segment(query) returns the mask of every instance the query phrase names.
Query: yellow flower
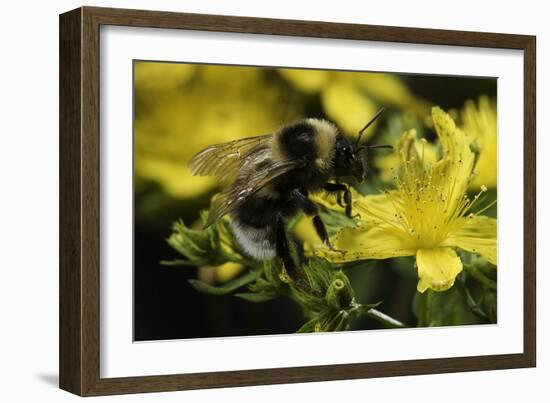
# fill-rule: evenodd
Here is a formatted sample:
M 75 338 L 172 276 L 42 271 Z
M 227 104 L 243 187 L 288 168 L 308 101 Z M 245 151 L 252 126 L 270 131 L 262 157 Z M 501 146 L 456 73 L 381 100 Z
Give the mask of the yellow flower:
M 396 74 L 368 72 L 348 72 L 324 70 L 278 69 L 279 74 L 300 91 L 312 95 L 319 94 L 324 112 L 329 118 L 339 125 L 348 136 L 352 137 L 357 135 L 359 129 L 374 115 L 381 105 L 404 110 L 420 117 L 428 113 L 429 109 L 427 102 L 414 96 Z M 367 140 L 376 132 L 374 123 L 363 135 L 363 139 Z
M 193 155 L 209 145 L 249 136 L 268 133 L 278 127 L 281 123 L 291 121 L 301 117 L 302 111 L 294 96 L 283 94 L 279 85 L 270 80 L 263 70 L 254 67 L 194 65 L 174 63 L 142 62 L 135 64 L 135 101 L 136 108 L 135 131 L 135 174 L 138 184 L 153 180 L 161 185 L 164 191 L 171 196 L 181 198 L 193 198 L 210 190 L 218 184 L 213 177 L 193 177 L 186 166 Z
M 359 196 L 353 207 L 362 217 L 356 228 L 344 228 L 335 237 L 333 244 L 337 250 L 317 249 L 318 255 L 336 263 L 367 259 L 383 259 L 401 256 L 416 256 L 419 280 L 417 288 L 421 293 L 428 289 L 442 291 L 451 287 L 463 267 L 455 248 L 482 255 L 490 262 L 497 265 L 496 219 L 480 215 L 484 209 L 474 213 L 472 208 L 487 188 L 482 186 L 481 191 L 471 200 L 466 193 L 476 157 L 470 149 L 471 139 L 457 127 L 451 117 L 436 106 L 432 111 L 433 122 L 443 150 L 442 159 L 429 165 L 423 157 L 422 147 L 417 151 L 418 141 L 414 130 L 406 132 L 402 135 L 397 151 L 401 161 L 401 173 L 395 177 L 396 189 L 372 196 Z
M 336 80 L 325 89 L 321 95 L 321 101 L 328 117 L 339 125 L 342 130 L 350 136 L 356 136 L 359 130 L 376 114 L 378 107 L 372 100 L 364 95 L 359 87 L 350 82 L 342 80 Z M 370 138 L 375 132 L 372 126 L 366 130 L 363 136 L 366 139 Z
M 175 85 L 180 85 L 189 81 L 193 76 L 196 70 L 194 65 L 190 64 L 183 64 L 156 62 L 154 63 L 141 61 L 134 64 L 134 79 L 142 91 L 172 90 Z
M 198 276 L 199 280 L 205 283 L 213 285 L 217 283 L 222 284 L 226 283 L 232 280 L 240 274 L 244 270 L 244 266 L 238 263 L 232 262 L 227 262 L 217 266 L 203 266 L 199 268 L 198 272 Z
M 478 159 L 470 186 L 474 188 L 484 185 L 491 187 L 497 187 L 497 114 L 496 103 L 485 96 L 479 98 L 477 105 L 474 101 L 467 101 L 461 113 L 462 127 L 466 134 L 474 139 L 479 147 L 480 151 Z
M 279 74 L 300 90 L 309 94 L 314 94 L 320 92 L 330 79 L 331 75 L 331 72 L 327 70 L 318 70 L 296 69 L 278 69 Z
M 294 227 L 292 232 L 297 239 L 302 242 L 307 256 L 309 257 L 314 255 L 313 250 L 314 252 L 316 246 L 322 243 L 313 224 L 312 218 L 304 214 L 298 221 Z M 344 214 L 346 209 L 338 203 L 338 196 L 334 193 L 322 190 L 310 195 L 310 200 L 318 206 Z M 359 197 L 359 193 L 353 188 L 349 188 L 352 196 L 352 206 L 354 206 L 354 201 Z
M 241 264 L 233 262 L 228 262 L 223 264 L 216 267 L 216 281 L 219 283 L 225 283 L 231 280 L 241 273 L 244 268 L 245 267 Z
M 373 163 L 380 172 L 380 178 L 385 182 L 392 182 L 401 160 L 397 152 L 386 154 L 377 155 Z M 435 163 L 438 159 L 438 151 L 436 145 L 425 141 L 415 143 L 417 153 L 422 154 L 424 162 L 428 164 Z M 392 144 L 396 150 L 397 148 L 397 144 Z
M 315 243 L 319 242 L 319 238 L 312 222 L 311 218 L 307 216 L 304 216 L 299 219 L 293 230 L 293 233 L 299 241 L 300 240 L 302 243 L 307 244 Z

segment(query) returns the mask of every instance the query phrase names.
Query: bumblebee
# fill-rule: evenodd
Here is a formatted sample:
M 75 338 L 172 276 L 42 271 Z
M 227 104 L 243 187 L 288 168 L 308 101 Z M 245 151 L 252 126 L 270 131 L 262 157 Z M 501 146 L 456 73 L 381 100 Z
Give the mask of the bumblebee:
M 392 146 L 371 146 L 359 145 L 362 134 L 382 113 L 382 108 L 360 131 L 355 142 L 342 135 L 336 126 L 327 120 L 310 118 L 281 127 L 274 133 L 241 139 L 209 146 L 194 156 L 188 165 L 193 175 L 213 175 L 221 182 L 230 182 L 228 188 L 214 197 L 206 225 L 210 225 L 227 214 L 231 217 L 230 225 L 238 242 L 246 253 L 257 260 L 280 257 L 289 276 L 295 279 L 296 265 L 291 256 L 285 222 L 301 210 L 312 219 L 317 234 L 327 247 L 332 248 L 326 229 L 320 216 L 318 207 L 308 197 L 310 193 L 322 190 L 338 194 L 339 203 L 345 207 L 346 215 L 351 216 L 352 198 L 348 186 L 340 181 L 343 177 L 353 176 L 360 182 L 365 179 L 366 169 L 363 153 L 366 149 Z M 336 183 L 328 182 L 335 179 Z

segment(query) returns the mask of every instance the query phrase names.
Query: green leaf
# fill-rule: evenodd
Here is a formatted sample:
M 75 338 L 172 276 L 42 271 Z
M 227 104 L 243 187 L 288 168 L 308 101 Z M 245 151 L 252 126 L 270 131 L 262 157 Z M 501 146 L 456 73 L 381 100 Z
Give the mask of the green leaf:
M 234 294 L 234 296 L 251 302 L 258 303 L 259 303 L 271 300 L 277 298 L 277 293 L 275 292 L 266 292 L 256 293 L 250 292 L 248 293 L 238 293 Z
M 280 276 L 282 271 L 282 268 L 280 264 L 276 262 L 276 259 L 271 259 L 269 260 L 265 260 L 263 265 L 264 273 L 266 280 L 274 289 L 278 289 L 284 284 L 281 280 Z
M 496 292 L 497 286 L 496 281 L 490 278 L 485 274 L 481 268 L 486 265 L 476 263 L 470 264 L 465 264 L 463 265 L 466 272 L 473 278 L 474 278 L 486 287 Z M 492 270 L 495 272 L 497 270 Z M 489 263 L 486 264 L 489 265 Z
M 186 265 L 196 266 L 211 265 L 215 266 L 224 263 L 228 260 L 224 255 L 220 247 L 220 241 L 217 229 L 213 227 L 201 230 L 194 230 L 187 227 L 181 219 L 173 223 L 173 231 L 166 242 L 183 257 Z
M 369 313 L 370 310 L 377 307 L 381 304 L 382 304 L 382 301 L 379 301 L 379 302 L 371 304 L 357 304 L 357 305 L 354 309 L 354 313 L 359 316 L 370 314 Z
M 354 222 L 353 218 L 348 217 L 343 213 L 338 212 L 333 210 L 323 209 L 321 212 L 321 216 L 327 230 L 329 236 L 335 235 L 338 231 L 344 227 L 352 227 L 356 225 L 355 220 Z
M 297 330 L 297 333 L 316 332 L 328 332 L 345 330 L 349 328 L 349 314 L 345 311 L 328 310 L 321 313 L 321 314 L 310 320 Z
M 292 232 L 292 231 L 298 223 L 304 216 L 303 212 L 299 214 L 297 214 L 293 217 L 289 219 L 286 225 L 287 231 L 288 233 Z
M 316 325 L 316 331 L 321 331 L 325 332 L 346 330 L 349 326 L 349 322 L 350 316 L 346 311 L 329 311 L 320 315 L 319 319 Z
M 315 332 L 315 330 L 317 322 L 317 318 L 315 318 L 308 321 L 297 330 L 296 333 L 308 333 Z
M 190 260 L 180 259 L 175 259 L 171 260 L 164 260 L 160 261 L 160 264 L 164 266 L 189 266 L 191 265 L 189 261 Z
M 311 259 L 303 271 L 305 278 L 302 284 L 291 284 L 292 298 L 304 309 L 306 316 L 313 317 L 328 308 L 326 297 L 326 293 L 334 275 L 337 271 L 327 262 L 321 259 Z
M 419 327 L 445 326 L 460 325 L 467 325 L 485 323 L 480 317 L 473 313 L 468 303 L 468 299 L 464 288 L 456 285 L 443 292 L 439 292 L 431 290 L 421 293 L 417 292 L 413 304 L 413 311 L 417 317 Z
M 478 313 L 483 312 L 482 317 L 489 323 L 496 323 L 497 319 L 497 291 L 487 287 L 468 274 L 463 283 L 469 295 L 469 304 L 472 310 Z
M 455 286 L 463 288 L 463 290 L 465 294 L 467 303 L 472 312 L 485 320 L 489 319 L 488 318 L 487 314 L 485 313 L 483 309 L 475 300 L 468 289 L 465 283 L 466 282 L 458 281 Z
M 483 308 L 484 311 L 487 315 L 490 323 L 497 323 L 497 296 L 496 292 L 487 291 L 489 292 L 484 293 L 483 297 L 479 303 Z
M 327 290 L 332 280 L 333 276 L 336 271 L 328 262 L 323 259 L 313 258 L 315 259 L 310 259 L 306 268 L 305 273 L 311 293 L 316 294 L 314 295 L 324 297 Z
M 199 280 L 193 279 L 188 280 L 189 282 L 197 291 L 210 294 L 217 295 L 224 295 L 232 292 L 243 286 L 248 284 L 257 279 L 261 275 L 262 271 L 261 269 L 254 269 L 248 273 L 232 281 L 227 283 L 222 286 L 213 286 L 205 283 Z
M 275 288 L 272 284 L 264 278 L 263 277 L 259 277 L 255 282 L 249 284 L 248 287 L 249 290 L 254 293 L 271 292 L 275 292 Z

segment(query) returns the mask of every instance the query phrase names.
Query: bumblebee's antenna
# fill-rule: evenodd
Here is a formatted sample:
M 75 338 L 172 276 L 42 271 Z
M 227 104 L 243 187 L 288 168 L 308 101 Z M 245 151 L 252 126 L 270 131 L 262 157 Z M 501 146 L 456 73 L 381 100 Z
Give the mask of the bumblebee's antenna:
M 391 145 L 364 145 L 366 146 L 362 146 L 358 147 L 358 150 L 365 149 L 378 149 L 382 148 L 393 149 L 393 146 Z
M 378 111 L 364 127 L 359 131 L 357 140 L 356 141 L 355 147 L 357 147 L 365 130 L 373 124 L 384 111 L 384 109 L 382 106 Z

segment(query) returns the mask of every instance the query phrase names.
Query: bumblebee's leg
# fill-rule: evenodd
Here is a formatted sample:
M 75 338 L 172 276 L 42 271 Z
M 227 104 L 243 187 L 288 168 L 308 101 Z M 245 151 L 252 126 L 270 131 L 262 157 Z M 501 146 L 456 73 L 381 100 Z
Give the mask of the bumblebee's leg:
M 348 186 L 344 184 L 336 183 L 327 183 L 324 185 L 324 189 L 329 192 L 338 192 L 338 202 L 340 206 L 345 207 L 345 212 L 348 217 L 352 218 L 352 196 Z M 341 196 L 343 193 L 344 205 L 342 205 L 341 200 Z
M 307 193 L 298 190 L 294 190 L 293 193 L 294 198 L 297 202 L 306 215 L 312 217 L 313 224 L 316 231 L 318 235 L 322 241 L 328 248 L 333 249 L 330 243 L 329 237 L 323 222 L 319 215 L 319 211 L 317 205 L 307 198 Z
M 334 183 L 326 183 L 323 187 L 327 192 L 336 193 L 337 197 L 337 202 L 340 206 L 344 208 L 345 206 L 342 201 L 342 193 L 346 191 L 348 187 L 344 184 Z
M 278 257 L 282 260 L 286 270 L 289 276 L 295 281 L 297 277 L 297 269 L 294 261 L 291 255 L 287 237 L 285 223 L 282 215 L 278 214 L 276 220 L 276 253 Z

